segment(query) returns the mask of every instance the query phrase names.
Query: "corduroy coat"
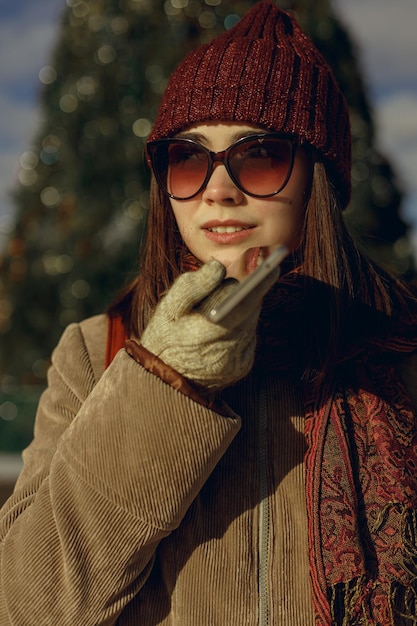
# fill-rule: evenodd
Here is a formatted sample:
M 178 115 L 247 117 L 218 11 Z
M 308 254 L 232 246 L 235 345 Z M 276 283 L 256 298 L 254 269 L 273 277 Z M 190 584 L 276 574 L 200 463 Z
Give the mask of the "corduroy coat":
M 222 415 L 192 400 L 145 369 L 122 349 L 104 373 L 107 320 L 103 315 L 68 328 L 54 354 L 48 388 L 40 400 L 34 441 L 24 453 L 24 468 L 14 495 L 2 512 L 0 626 L 97 626 L 178 625 L 185 626 L 256 625 L 269 623 L 303 626 L 313 623 L 308 574 L 303 458 L 305 449 L 302 414 L 296 388 L 290 381 L 276 379 L 262 383 L 253 376 L 235 388 Z
M 173 381 L 169 384 L 163 372 L 153 373 L 122 349 L 104 372 L 107 324 L 105 315 L 68 327 L 54 353 L 47 388 L 40 400 L 33 441 L 24 453 L 24 468 L 13 495 L 1 513 L 1 553 L 0 626 L 159 626 L 246 626 L 313 626 L 314 622 L 309 575 L 304 457 L 306 451 L 303 406 L 298 383 L 285 374 L 256 372 L 222 394 L 221 402 L 213 408 L 189 396 Z M 416 389 L 414 375 L 407 372 L 407 385 Z

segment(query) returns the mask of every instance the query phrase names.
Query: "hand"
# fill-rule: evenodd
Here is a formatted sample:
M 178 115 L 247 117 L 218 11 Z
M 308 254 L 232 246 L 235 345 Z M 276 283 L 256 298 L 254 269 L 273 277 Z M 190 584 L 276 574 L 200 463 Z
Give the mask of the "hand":
M 233 313 L 220 324 L 216 324 L 208 320 L 205 315 L 237 285 L 236 279 L 225 279 L 226 269 L 219 261 L 212 260 L 196 271 L 183 274 L 177 279 L 158 305 L 141 338 L 142 345 L 188 379 L 209 390 L 217 390 L 231 385 L 248 374 L 253 364 L 256 341 L 256 329 L 263 297 L 278 277 L 274 274 L 254 291 Z

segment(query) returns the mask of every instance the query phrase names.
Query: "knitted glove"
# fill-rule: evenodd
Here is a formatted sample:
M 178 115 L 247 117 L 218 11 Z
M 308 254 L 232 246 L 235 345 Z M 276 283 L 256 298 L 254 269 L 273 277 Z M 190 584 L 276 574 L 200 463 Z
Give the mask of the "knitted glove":
M 220 262 L 212 260 L 201 267 L 198 271 L 186 273 L 177 278 L 171 288 L 159 303 L 141 338 L 142 345 L 188 379 L 208 390 L 213 391 L 227 387 L 247 375 L 253 364 L 256 340 L 256 329 L 263 297 L 276 280 L 279 274 L 272 275 L 265 281 L 229 316 L 220 325 L 210 321 L 204 316 L 238 284 L 235 279 L 224 279 L 226 270 Z

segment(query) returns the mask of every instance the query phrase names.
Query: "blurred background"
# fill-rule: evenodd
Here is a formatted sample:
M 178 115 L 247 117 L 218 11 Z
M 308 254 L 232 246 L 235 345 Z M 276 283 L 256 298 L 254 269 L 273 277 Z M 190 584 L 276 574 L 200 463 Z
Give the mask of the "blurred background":
M 233 25 L 256 2 L 248 0 L 35 0 L 0 0 L 0 483 L 8 492 L 20 465 L 20 452 L 30 441 L 38 398 L 44 386 L 50 353 L 66 325 L 103 310 L 126 280 L 133 275 L 148 204 L 148 173 L 143 162 L 143 148 L 169 73 L 187 51 Z M 350 105 L 354 143 L 353 198 L 345 218 L 355 238 L 377 261 L 411 280 L 415 278 L 417 239 L 417 82 L 415 74 L 417 3 L 412 0 L 276 0 L 280 7 L 292 10 L 331 65 Z

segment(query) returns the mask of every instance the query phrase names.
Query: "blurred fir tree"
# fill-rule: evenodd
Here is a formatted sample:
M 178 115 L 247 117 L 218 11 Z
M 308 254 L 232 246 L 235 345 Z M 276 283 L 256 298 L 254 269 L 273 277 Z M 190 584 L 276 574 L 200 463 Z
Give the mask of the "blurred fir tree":
M 18 187 L 15 192 L 18 221 L 0 265 L 0 382 L 5 390 L 13 380 L 25 384 L 43 384 L 50 353 L 66 325 L 103 310 L 120 287 L 134 271 L 148 204 L 148 173 L 143 161 L 144 143 L 170 72 L 187 51 L 233 25 L 256 2 L 247 0 L 68 0 L 62 18 L 60 38 L 50 63 L 40 72 L 43 122 L 32 144 L 22 156 Z M 414 271 L 405 226 L 398 212 L 402 195 L 390 164 L 375 148 L 372 114 L 351 39 L 336 17 L 328 0 L 279 0 L 277 5 L 293 11 L 331 64 L 351 107 L 354 139 L 353 201 L 345 216 L 351 228 L 360 233 L 365 246 L 372 255 L 402 273 Z

